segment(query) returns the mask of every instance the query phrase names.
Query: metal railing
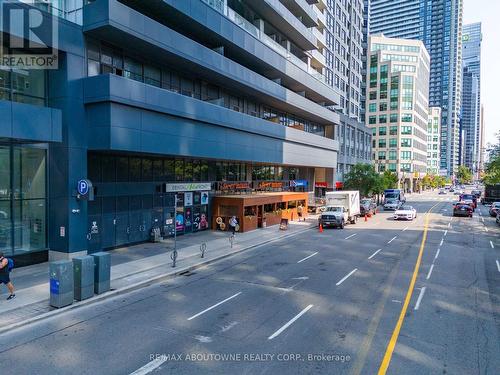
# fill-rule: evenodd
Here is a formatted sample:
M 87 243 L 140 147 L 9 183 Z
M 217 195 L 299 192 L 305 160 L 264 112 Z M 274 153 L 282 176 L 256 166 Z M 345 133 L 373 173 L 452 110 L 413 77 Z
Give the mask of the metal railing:
M 255 37 L 291 62 L 292 63 L 310 75 L 317 80 L 327 85 L 326 77 L 322 74 L 318 72 L 311 72 L 307 64 L 298 57 L 294 55 L 266 34 L 261 32 L 258 28 L 231 8 L 225 5 L 223 0 L 200 0 L 202 1 L 223 15 L 244 30 Z

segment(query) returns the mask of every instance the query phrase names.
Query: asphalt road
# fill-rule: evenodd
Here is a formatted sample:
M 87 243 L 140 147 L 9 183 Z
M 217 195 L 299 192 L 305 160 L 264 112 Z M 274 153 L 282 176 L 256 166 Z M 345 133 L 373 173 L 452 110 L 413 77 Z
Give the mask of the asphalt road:
M 388 374 L 494 374 L 500 367 L 500 300 L 500 251 L 500 231 L 485 209 L 477 210 L 474 218 L 451 218 L 451 196 L 427 195 L 409 197 L 408 202 L 417 208 L 418 218 L 412 222 L 393 222 L 390 213 L 379 213 L 368 221 L 320 233 L 314 230 L 239 254 L 197 270 L 191 274 L 97 304 L 84 307 L 3 335 L 0 339 L 0 368 L 11 374 L 132 374 L 237 374 L 375 374 L 385 361 Z M 415 273 L 426 221 L 428 225 L 419 270 Z M 409 286 L 414 273 L 416 280 L 410 296 Z M 427 221 L 425 213 L 432 208 Z M 401 325 L 394 340 L 399 320 Z

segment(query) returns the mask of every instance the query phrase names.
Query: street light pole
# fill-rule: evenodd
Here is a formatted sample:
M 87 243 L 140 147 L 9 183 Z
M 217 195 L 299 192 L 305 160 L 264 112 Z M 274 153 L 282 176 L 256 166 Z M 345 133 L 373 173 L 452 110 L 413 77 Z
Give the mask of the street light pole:
M 173 262 L 172 267 L 176 267 L 177 252 L 176 233 L 177 232 L 176 227 L 176 219 L 177 199 L 177 193 L 175 193 L 174 206 L 174 221 L 173 219 L 174 227 L 174 249 L 171 255 L 171 258 Z

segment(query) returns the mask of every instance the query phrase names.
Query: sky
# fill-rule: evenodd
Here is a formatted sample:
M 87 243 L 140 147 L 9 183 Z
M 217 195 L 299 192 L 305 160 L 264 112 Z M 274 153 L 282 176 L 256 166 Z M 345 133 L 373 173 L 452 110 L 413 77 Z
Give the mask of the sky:
M 463 17 L 464 24 L 478 22 L 482 22 L 482 33 L 483 37 L 481 49 L 481 100 L 484 106 L 485 136 L 485 145 L 495 142 L 495 133 L 500 131 L 500 29 L 499 25 L 500 21 L 500 0 L 464 0 Z

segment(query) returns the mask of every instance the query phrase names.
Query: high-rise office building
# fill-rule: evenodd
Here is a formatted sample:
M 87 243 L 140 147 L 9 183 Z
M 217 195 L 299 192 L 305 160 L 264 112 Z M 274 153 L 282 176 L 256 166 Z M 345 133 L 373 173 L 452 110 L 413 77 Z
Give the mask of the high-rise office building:
M 388 38 L 379 33 L 369 37 L 369 54 L 367 58 L 367 89 L 366 112 L 367 122 L 373 133 L 373 155 L 377 171 L 382 172 L 388 170 L 397 174 L 400 186 L 407 191 L 417 191 L 418 182 L 427 172 L 427 147 L 428 117 L 429 68 L 430 62 L 428 53 L 422 42 L 418 40 Z
M 384 33 L 387 37 L 418 39 L 423 41 L 431 57 L 429 102 L 430 106 L 442 108 L 441 145 L 440 149 L 441 153 L 440 168 L 446 169 L 448 174 L 452 174 L 457 171 L 459 152 L 459 145 L 462 65 L 462 0 L 407 0 L 401 1 L 371 0 L 369 25 L 371 33 Z
M 363 38 L 363 0 L 348 1 L 344 0 L 311 0 L 310 3 L 314 3 L 313 8 L 318 15 L 319 31 L 318 42 L 323 35 L 325 46 L 320 46 L 325 58 L 325 64 L 324 73 L 328 81 L 340 94 L 340 100 L 338 105 L 333 107 L 340 115 L 340 123 L 336 132 L 336 137 L 339 141 L 338 167 L 336 179 L 341 185 L 345 173 L 349 172 L 350 168 L 357 163 L 367 163 L 371 161 L 371 136 L 369 130 L 361 119 L 362 101 L 361 87 L 363 78 L 362 72 Z
M 463 146 L 464 151 L 463 163 L 477 175 L 479 168 L 481 144 L 481 128 L 480 124 L 481 110 L 481 44 L 482 40 L 481 23 L 471 23 L 463 26 L 462 42 L 463 56 L 463 69 L 462 110 L 462 116 L 461 127 L 464 133 Z
M 441 112 L 441 108 L 437 107 L 430 107 L 429 111 L 427 133 L 427 173 L 433 175 L 438 175 L 440 167 L 440 142 Z

